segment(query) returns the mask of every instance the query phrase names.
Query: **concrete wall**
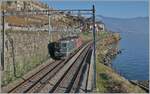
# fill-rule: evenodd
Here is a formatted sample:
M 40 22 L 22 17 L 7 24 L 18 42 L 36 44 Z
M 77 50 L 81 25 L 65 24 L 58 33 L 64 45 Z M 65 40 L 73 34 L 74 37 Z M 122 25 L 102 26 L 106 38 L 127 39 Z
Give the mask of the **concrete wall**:
M 8 83 L 12 81 L 26 73 L 35 67 L 40 64 L 45 60 L 47 59 L 49 55 L 47 45 L 48 47 L 49 37 L 48 32 L 33 32 L 15 31 L 6 31 L 5 36 L 5 64 L 3 73 L 2 78 L 2 85 L 8 84 Z

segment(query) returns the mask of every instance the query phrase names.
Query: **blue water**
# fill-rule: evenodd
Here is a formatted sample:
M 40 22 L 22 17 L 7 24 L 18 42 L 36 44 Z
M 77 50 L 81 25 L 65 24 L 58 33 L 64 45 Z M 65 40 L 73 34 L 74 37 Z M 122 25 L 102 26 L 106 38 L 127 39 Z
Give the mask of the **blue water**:
M 133 32 L 135 33 L 121 33 L 121 36 L 122 38 L 119 43 L 120 49 L 123 49 L 121 54 L 118 55 L 112 62 L 112 67 L 120 73 L 127 79 L 132 80 L 148 80 L 149 78 L 149 48 L 148 33 L 137 33 Z

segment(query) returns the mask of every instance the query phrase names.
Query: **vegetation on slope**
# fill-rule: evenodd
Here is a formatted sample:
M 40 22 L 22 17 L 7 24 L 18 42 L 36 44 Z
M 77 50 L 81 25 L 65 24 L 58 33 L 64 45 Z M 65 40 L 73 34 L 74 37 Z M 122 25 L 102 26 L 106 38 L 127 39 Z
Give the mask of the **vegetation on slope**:
M 132 85 L 130 82 L 117 74 L 110 68 L 106 66 L 101 63 L 98 63 L 98 61 L 96 66 L 97 70 L 97 92 L 110 93 L 140 93 L 144 92 L 142 93 L 146 92 L 137 86 Z
M 112 52 L 113 48 L 112 50 L 110 46 L 111 45 L 114 43 L 118 42 L 120 39 L 120 35 L 118 33 L 106 32 L 100 32 L 96 34 L 97 39 L 100 39 L 100 41 L 98 41 L 96 47 L 97 45 L 96 51 L 97 59 L 96 66 L 97 78 L 96 85 L 97 89 L 96 92 L 105 93 L 120 93 L 118 92 L 123 93 L 142 93 L 146 92 L 139 87 L 132 84 L 127 80 L 121 76 L 117 74 L 114 70 L 109 67 L 105 65 L 104 64 L 104 59 L 108 53 L 111 54 L 110 51 L 111 50 Z M 82 37 L 83 41 L 87 41 L 92 39 L 93 37 L 92 38 L 92 33 L 84 32 L 83 32 L 79 35 Z
M 112 69 L 109 67 L 103 64 L 104 61 L 103 60 L 108 52 L 109 52 L 108 50 L 110 46 L 109 45 L 115 42 L 119 41 L 120 38 L 119 37 L 118 33 L 113 33 L 115 34 L 109 33 L 108 33 L 104 35 L 103 36 L 103 37 L 100 42 L 97 43 L 97 47 L 96 51 L 97 57 L 96 67 L 97 75 L 97 92 L 110 93 L 137 93 L 146 92 L 140 88 L 139 87 L 132 84 L 130 82 L 119 75 Z M 102 35 L 100 35 L 101 37 L 102 37 Z

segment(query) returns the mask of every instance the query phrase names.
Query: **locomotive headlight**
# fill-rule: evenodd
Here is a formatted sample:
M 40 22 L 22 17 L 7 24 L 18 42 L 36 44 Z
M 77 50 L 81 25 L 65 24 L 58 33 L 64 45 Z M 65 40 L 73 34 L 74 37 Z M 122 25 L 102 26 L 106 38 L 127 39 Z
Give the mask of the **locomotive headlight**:
M 64 51 L 62 50 L 64 49 L 60 49 L 60 52 Z

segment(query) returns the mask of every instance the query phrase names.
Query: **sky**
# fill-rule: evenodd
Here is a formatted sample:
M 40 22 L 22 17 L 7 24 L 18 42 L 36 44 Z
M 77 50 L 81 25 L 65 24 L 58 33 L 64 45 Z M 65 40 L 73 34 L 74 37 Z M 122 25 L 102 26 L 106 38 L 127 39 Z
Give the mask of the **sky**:
M 91 9 L 93 4 L 95 5 L 96 11 L 96 15 L 100 15 L 108 17 L 122 18 L 126 18 L 143 17 L 148 16 L 148 7 L 149 9 L 148 4 L 149 2 L 145 0 L 144 1 L 140 0 L 136 1 L 131 0 L 127 1 L 129 0 L 118 1 L 120 0 L 116 1 L 100 1 L 102 0 L 88 1 L 84 0 L 80 1 L 78 0 L 76 1 L 72 0 L 74 1 L 69 0 L 71 1 L 66 0 L 68 1 L 62 0 L 57 1 L 45 0 L 41 0 L 44 2 L 48 3 L 49 6 L 57 9 Z

